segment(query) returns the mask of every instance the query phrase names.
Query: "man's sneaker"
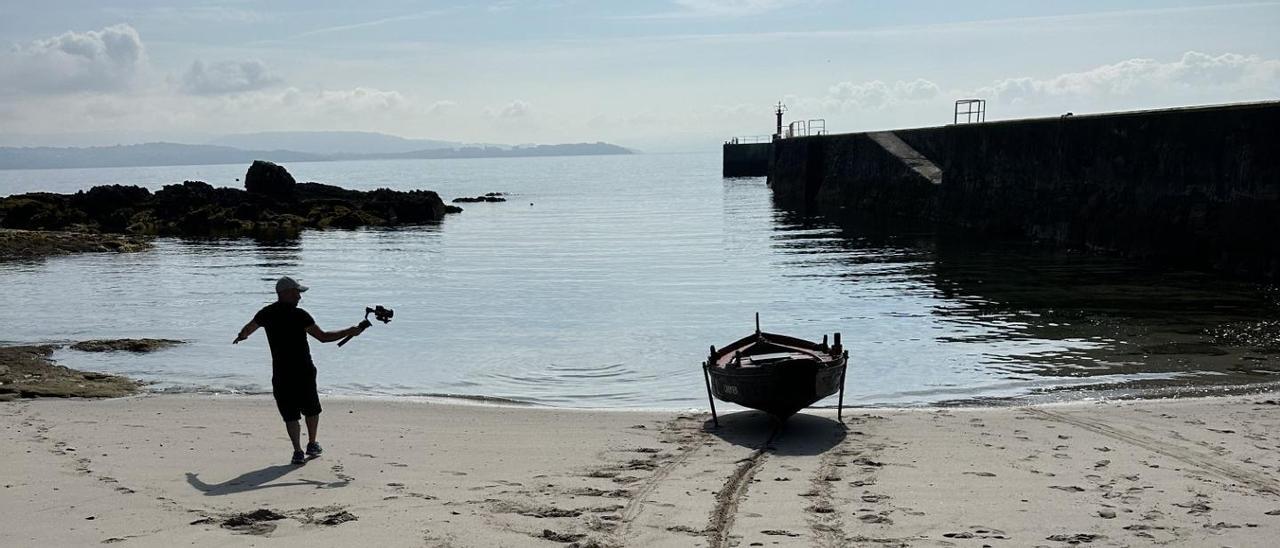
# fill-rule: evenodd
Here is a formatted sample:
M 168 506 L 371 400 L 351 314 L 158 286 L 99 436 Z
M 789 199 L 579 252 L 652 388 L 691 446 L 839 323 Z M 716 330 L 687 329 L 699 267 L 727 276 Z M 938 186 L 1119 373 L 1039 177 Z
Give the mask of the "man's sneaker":
M 306 455 L 301 451 L 295 451 L 294 450 L 291 463 L 296 465 L 305 464 L 307 460 Z
M 306 456 L 310 458 L 314 458 L 319 456 L 323 451 L 322 447 L 316 442 L 309 442 L 306 448 Z

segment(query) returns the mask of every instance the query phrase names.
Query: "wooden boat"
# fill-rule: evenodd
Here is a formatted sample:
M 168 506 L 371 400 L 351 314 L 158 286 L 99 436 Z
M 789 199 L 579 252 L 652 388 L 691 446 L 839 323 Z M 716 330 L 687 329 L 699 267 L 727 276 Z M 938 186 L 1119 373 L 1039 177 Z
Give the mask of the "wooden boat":
M 718 427 L 714 398 L 766 412 L 783 421 L 802 409 L 839 391 L 838 420 L 842 420 L 843 390 L 848 354 L 841 345 L 839 332 L 834 334 L 834 344 L 829 346 L 825 334 L 820 344 L 789 336 L 760 332 L 758 313 L 755 333 L 738 340 L 718 350 L 712 345 L 708 360 L 702 364 L 714 421 Z

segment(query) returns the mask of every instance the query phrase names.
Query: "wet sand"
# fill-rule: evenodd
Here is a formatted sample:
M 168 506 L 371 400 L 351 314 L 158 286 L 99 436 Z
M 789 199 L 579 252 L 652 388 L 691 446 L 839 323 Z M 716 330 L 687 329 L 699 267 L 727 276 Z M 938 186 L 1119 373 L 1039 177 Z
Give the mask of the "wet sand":
M 107 543 L 129 546 L 215 545 L 320 546 L 943 546 L 1267 546 L 1280 532 L 1280 404 L 1280 395 L 974 409 L 847 410 L 843 427 L 826 411 L 798 416 L 776 433 L 767 418 L 751 411 L 721 416 L 721 428 L 710 428 L 707 416 L 652 412 L 559 410 L 397 400 L 325 399 L 321 438 L 326 453 L 302 467 L 288 465 L 289 448 L 271 400 L 263 397 L 167 395 L 103 400 L 26 400 L 0 403 L 0 529 L 13 545 L 83 545 Z

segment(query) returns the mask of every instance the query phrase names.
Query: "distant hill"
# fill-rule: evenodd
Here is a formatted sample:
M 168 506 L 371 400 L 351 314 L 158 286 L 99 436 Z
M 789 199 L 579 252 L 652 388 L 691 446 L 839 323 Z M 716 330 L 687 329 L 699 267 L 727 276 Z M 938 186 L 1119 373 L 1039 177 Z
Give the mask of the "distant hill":
M 226 164 L 248 163 L 260 159 L 279 162 L 396 159 L 431 159 L 632 154 L 632 150 L 606 143 L 588 143 L 502 147 L 486 145 L 441 149 L 417 150 L 395 153 L 338 153 L 324 154 L 275 149 L 271 150 L 245 150 L 226 146 L 161 143 L 80 148 L 31 147 L 0 147 L 0 169 L 41 169 Z
M 426 159 L 507 157 L 560 156 L 603 155 L 618 155 L 633 154 L 634 152 L 623 147 L 603 142 L 590 143 L 561 144 L 551 145 L 523 145 L 516 147 L 501 147 L 489 145 L 481 146 L 471 146 L 449 149 L 425 150 L 393 155 L 379 155 L 383 158 L 403 158 Z
M 394 154 L 425 150 L 459 148 L 464 143 L 421 139 L 408 139 L 397 136 L 373 132 L 343 131 L 281 131 L 228 135 L 213 140 L 208 144 L 254 150 L 270 150 L 281 149 L 316 154 Z
M 26 148 L 0 147 L 0 169 L 31 169 L 195 165 L 249 163 L 256 159 L 268 158 L 277 162 L 317 161 L 326 159 L 319 155 L 283 150 L 244 150 L 223 146 L 178 144 L 174 143 L 148 143 L 103 147 L 71 148 L 40 147 Z

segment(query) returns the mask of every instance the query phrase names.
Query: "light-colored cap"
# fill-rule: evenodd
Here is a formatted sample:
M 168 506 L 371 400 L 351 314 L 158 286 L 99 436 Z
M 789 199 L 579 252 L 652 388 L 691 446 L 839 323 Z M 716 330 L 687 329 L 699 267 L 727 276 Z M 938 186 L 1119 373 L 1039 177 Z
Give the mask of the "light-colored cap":
M 306 292 L 309 288 L 302 285 L 292 278 L 287 276 L 283 276 L 277 281 L 275 286 L 277 293 L 290 289 L 296 289 L 301 292 Z

